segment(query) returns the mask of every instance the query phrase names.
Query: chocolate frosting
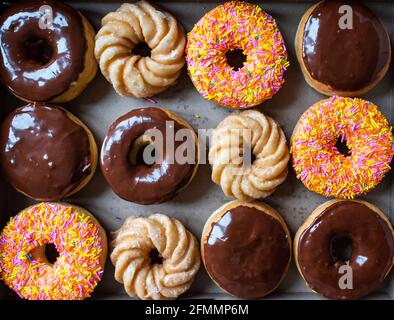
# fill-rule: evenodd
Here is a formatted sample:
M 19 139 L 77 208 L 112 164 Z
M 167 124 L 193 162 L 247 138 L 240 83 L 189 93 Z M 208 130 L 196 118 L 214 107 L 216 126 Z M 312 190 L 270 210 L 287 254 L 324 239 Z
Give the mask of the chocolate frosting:
M 279 221 L 271 216 L 253 207 L 239 206 L 225 212 L 219 220 L 212 224 L 210 233 L 204 245 L 204 258 L 206 269 L 215 282 L 223 289 L 232 295 L 242 298 L 260 298 L 275 289 L 283 277 L 287 269 L 291 256 L 288 235 Z
M 125 200 L 141 204 L 151 204 L 166 201 L 173 197 L 179 190 L 189 182 L 194 170 L 196 164 L 180 164 L 173 160 L 176 156 L 171 152 L 166 150 L 166 143 L 167 139 L 172 139 L 167 137 L 166 122 L 170 121 L 174 122 L 174 134 L 186 127 L 175 121 L 164 111 L 158 108 L 144 108 L 140 109 L 136 109 L 117 119 L 111 126 L 102 146 L 101 157 L 101 168 L 105 178 L 113 190 L 117 195 Z M 162 158 L 162 161 L 157 161 L 151 165 L 146 165 L 142 163 L 132 164 L 128 157 L 135 140 L 144 135 L 149 129 L 157 129 L 162 133 L 164 144 L 162 153 L 156 149 L 156 159 Z M 173 137 L 174 148 L 175 152 L 184 141 L 175 141 Z
M 84 67 L 84 58 L 86 50 L 86 41 L 81 16 L 77 11 L 59 1 L 46 0 L 46 1 L 33 0 L 18 2 L 5 11 L 0 18 L 0 41 L 1 45 L 0 64 L 0 77 L 4 84 L 16 95 L 31 101 L 48 101 L 60 95 L 69 89 L 70 85 L 77 80 Z M 44 5 L 52 7 L 53 17 L 52 27 L 40 29 L 40 22 L 45 13 L 39 8 Z
M 81 181 L 91 173 L 91 155 L 88 135 L 85 129 L 70 119 L 62 109 L 51 106 L 34 106 L 29 104 L 12 112 L 5 120 L 0 127 L 0 168 L 6 180 L 17 189 L 35 199 L 48 200 L 58 200 L 62 198 L 79 185 Z
M 381 283 L 392 266 L 394 253 L 394 240 L 393 235 L 387 223 L 374 211 L 362 203 L 351 201 L 340 201 L 326 208 L 300 236 L 298 246 L 298 263 L 302 274 L 311 289 L 331 299 L 358 299 L 375 290 Z M 339 289 L 339 279 L 345 275 L 338 270 L 347 262 L 341 260 L 332 253 L 332 241 L 339 237 L 347 237 L 352 242 L 352 250 L 348 265 L 353 269 L 353 289 Z
M 306 22 L 303 38 L 302 49 L 303 61 L 312 78 L 336 90 L 347 91 L 357 91 L 373 83 L 390 58 L 390 43 L 384 26 L 378 18 L 366 7 L 358 1 L 340 0 L 333 0 L 320 3 L 312 12 Z M 353 10 L 353 29 L 340 29 L 339 21 L 343 14 L 339 13 L 339 8 L 343 5 L 349 5 Z

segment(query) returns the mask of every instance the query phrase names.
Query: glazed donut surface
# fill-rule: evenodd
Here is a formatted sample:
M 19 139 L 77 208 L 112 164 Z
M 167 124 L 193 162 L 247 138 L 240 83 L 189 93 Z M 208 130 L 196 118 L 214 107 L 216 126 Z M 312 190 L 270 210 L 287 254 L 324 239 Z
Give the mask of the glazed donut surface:
M 189 184 L 197 171 L 199 156 L 198 139 L 193 129 L 187 122 L 168 110 L 157 108 L 142 108 L 133 110 L 116 120 L 111 126 L 103 143 L 101 154 L 101 169 L 106 180 L 116 194 L 125 200 L 141 204 L 148 204 L 159 203 L 169 200 Z M 148 137 L 150 130 L 159 131 L 163 139 L 157 141 L 158 150 L 154 147 L 156 155 L 154 162 L 150 165 L 131 161 L 129 154 L 134 145 L 146 137 L 155 146 L 154 137 Z M 190 147 L 187 153 L 187 160 L 183 163 L 178 162 L 176 155 L 178 147 L 185 142 Z M 189 140 L 181 141 L 174 138 L 181 129 L 188 133 Z M 172 126 L 174 137 L 170 132 Z
M 294 240 L 294 252 L 298 269 L 310 288 L 326 297 L 333 299 L 359 299 L 377 289 L 392 268 L 394 260 L 394 231 L 386 216 L 376 207 L 364 201 L 332 200 L 317 208 L 299 229 Z M 351 251 L 349 257 L 343 257 L 345 247 L 339 243 L 345 239 L 351 242 Z M 349 278 L 344 280 L 345 275 Z
M 77 192 L 90 181 L 96 169 L 97 163 L 97 147 L 92 133 L 80 120 L 64 109 L 51 105 L 37 105 L 29 104 L 15 110 L 8 115 L 0 127 L 0 170 L 3 176 L 15 189 L 33 199 L 49 201 L 59 200 Z
M 285 222 L 278 212 L 266 204 L 258 202 L 245 202 L 236 200 L 225 204 L 211 215 L 204 227 L 201 240 L 201 254 L 206 269 L 210 277 L 222 290 L 236 297 L 250 299 L 262 298 L 275 290 L 283 279 L 290 265 L 292 248 L 291 236 Z
M 86 86 L 93 78 L 96 73 L 97 65 L 94 59 L 92 47 L 89 42 L 94 36 L 94 30 L 86 19 L 77 11 L 60 1 L 49 0 L 45 1 L 38 0 L 18 1 L 3 12 L 0 18 L 0 41 L 3 45 L 0 56 L 0 77 L 3 82 L 17 97 L 30 102 L 65 102 L 71 100 L 81 93 Z M 51 8 L 53 17 L 50 22 L 44 24 L 46 12 L 41 9 L 44 5 Z
M 365 93 L 372 89 L 384 76 L 389 69 L 391 58 L 391 45 L 389 35 L 384 25 L 374 13 L 360 1 L 352 0 L 324 0 L 314 5 L 304 14 L 299 25 L 296 38 L 296 52 L 303 73 L 307 82 L 319 92 L 329 96 L 336 95 L 354 97 Z M 349 19 L 349 6 L 351 10 L 352 19 Z M 341 8 L 345 8 L 344 12 L 341 12 Z

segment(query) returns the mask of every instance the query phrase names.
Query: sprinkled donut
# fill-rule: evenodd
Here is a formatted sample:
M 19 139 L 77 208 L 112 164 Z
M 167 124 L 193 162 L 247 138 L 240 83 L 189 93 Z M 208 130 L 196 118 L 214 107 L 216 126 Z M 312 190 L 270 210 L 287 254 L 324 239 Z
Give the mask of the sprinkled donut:
M 386 172 L 390 169 L 389 165 L 394 153 L 392 131 L 385 116 L 379 111 L 377 106 L 370 102 L 357 98 L 353 99 L 335 96 L 328 99 L 320 101 L 308 109 L 302 116 L 298 122 L 293 133 L 291 150 L 293 165 L 298 178 L 302 181 L 307 188 L 322 195 L 345 199 L 350 199 L 366 193 L 375 187 L 382 179 Z M 347 156 L 341 153 L 335 145 L 338 140 L 345 141 L 350 153 Z
M 188 35 L 188 41 L 186 50 L 188 70 L 194 85 L 203 97 L 221 105 L 236 108 L 247 108 L 255 106 L 270 98 L 279 91 L 284 82 L 283 74 L 289 64 L 287 58 L 287 51 L 281 34 L 273 18 L 256 5 L 238 1 L 231 1 L 223 4 L 210 11 L 199 21 Z M 231 67 L 226 58 L 226 53 L 241 49 L 246 58 L 242 67 L 236 70 Z
M 91 214 L 79 207 L 58 203 L 43 203 L 27 208 L 11 219 L 0 235 L 0 274 L 5 283 L 22 298 L 34 300 L 81 300 L 88 297 L 101 279 L 107 252 L 107 244 L 105 231 Z M 50 243 L 54 244 L 60 255 L 54 264 L 50 263 L 45 254 L 45 246 Z

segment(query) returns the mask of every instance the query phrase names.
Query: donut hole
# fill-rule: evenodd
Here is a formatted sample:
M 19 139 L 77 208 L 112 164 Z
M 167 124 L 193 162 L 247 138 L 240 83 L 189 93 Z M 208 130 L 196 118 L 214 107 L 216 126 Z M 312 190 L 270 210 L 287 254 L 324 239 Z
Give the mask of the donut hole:
M 35 248 L 27 255 L 28 259 L 31 260 L 52 264 L 56 263 L 57 260 L 59 256 L 59 253 L 56 247 L 53 243 L 49 243 Z
M 143 57 L 149 57 L 151 54 L 151 49 L 148 44 L 144 42 L 140 42 L 133 48 L 132 53 L 133 55 L 137 55 Z
M 157 249 L 154 249 L 150 251 L 149 257 L 152 265 L 157 264 L 162 264 L 163 262 L 163 258 L 160 254 Z
M 335 146 L 338 151 L 344 156 L 346 157 L 350 156 L 350 149 L 348 148 L 346 139 L 344 139 L 341 137 L 339 137 L 336 141 Z
M 352 253 L 352 241 L 348 236 L 344 235 L 340 235 L 333 238 L 332 238 L 330 246 L 331 255 L 335 261 L 337 261 L 346 262 L 350 260 Z
M 145 136 L 142 136 L 133 142 L 129 155 L 129 162 L 134 166 L 142 165 L 143 166 L 153 166 L 156 162 L 156 152 L 155 147 L 151 139 Z
M 251 146 L 247 145 L 246 144 L 243 148 L 243 165 L 247 167 L 251 166 L 254 162 L 256 159 L 256 157 L 254 153 L 253 154 L 253 149 Z
M 59 253 L 56 247 L 53 243 L 48 243 L 50 244 L 45 245 L 45 255 L 49 263 L 54 264 L 57 260 L 59 256 Z
M 243 67 L 246 60 L 247 56 L 244 54 L 242 49 L 231 49 L 233 50 L 228 50 L 225 55 L 228 65 L 235 71 L 237 71 Z
M 54 51 L 52 47 L 49 42 L 44 39 L 37 37 L 32 37 L 23 42 L 24 52 L 26 59 L 31 61 L 40 65 L 45 65 L 49 63 L 53 57 Z

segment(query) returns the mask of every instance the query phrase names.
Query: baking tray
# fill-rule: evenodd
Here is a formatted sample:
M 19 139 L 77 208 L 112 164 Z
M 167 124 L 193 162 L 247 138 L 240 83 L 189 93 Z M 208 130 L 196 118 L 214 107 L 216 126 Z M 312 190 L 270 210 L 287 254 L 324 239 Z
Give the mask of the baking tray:
M 232 111 L 205 100 L 196 92 L 185 70 L 175 86 L 155 97 L 156 104 L 143 100 L 122 97 L 116 94 L 112 87 L 99 72 L 95 79 L 80 97 L 64 106 L 86 123 L 95 135 L 98 146 L 100 147 L 111 123 L 119 117 L 134 108 L 153 106 L 161 106 L 176 112 L 189 121 L 195 129 L 204 128 L 215 128 L 218 123 Z M 142 206 L 124 201 L 115 195 L 105 182 L 99 169 L 86 188 L 66 201 L 86 208 L 96 216 L 108 233 L 119 228 L 126 217 L 133 214 L 146 215 L 156 212 L 160 212 L 179 219 L 199 238 L 206 220 L 212 212 L 230 199 L 226 198 L 220 188 L 210 180 L 210 165 L 201 165 L 196 176 L 190 185 L 173 200 L 159 205 Z M 275 18 L 285 39 L 291 64 L 285 75 L 286 83 L 276 96 L 257 108 L 276 119 L 283 127 L 288 140 L 298 119 L 307 108 L 324 97 L 308 86 L 304 80 L 295 56 L 294 42 L 297 26 L 303 14 L 311 4 L 310 1 L 266 1 L 258 4 Z M 293 235 L 304 220 L 316 207 L 328 199 L 307 190 L 290 169 L 289 177 L 266 202 L 275 208 L 282 214 L 290 228 Z M 196 22 L 208 11 L 221 1 L 155 1 L 158 5 L 173 13 L 183 25 L 186 31 L 190 31 Z M 305 286 L 293 263 L 285 279 L 277 290 L 265 299 L 322 299 L 319 295 L 312 292 Z M 392 66 L 384 80 L 368 94 L 361 97 L 377 104 L 392 124 L 394 103 L 394 79 Z M 0 182 L 0 221 L 4 222 L 33 202 Z M 393 220 L 392 199 L 394 199 L 393 176 L 392 170 L 376 189 L 363 198 L 378 206 Z M 218 299 L 231 298 L 214 285 L 202 267 L 191 288 L 182 298 L 199 298 Z M 104 277 L 92 295 L 94 299 L 127 299 L 123 286 L 114 280 L 114 270 L 108 258 Z M 84 12 L 98 31 L 101 19 L 106 13 L 116 10 L 122 2 L 108 1 L 72 1 L 71 5 Z M 394 3 L 382 1 L 371 1 L 366 3 L 384 22 L 392 40 L 394 33 Z M 392 276 L 377 292 L 369 296 L 368 299 L 394 299 L 394 280 Z M 24 104 L 8 94 L 5 99 L 0 100 L 9 110 Z M 11 299 L 17 296 L 0 283 L 0 298 Z

